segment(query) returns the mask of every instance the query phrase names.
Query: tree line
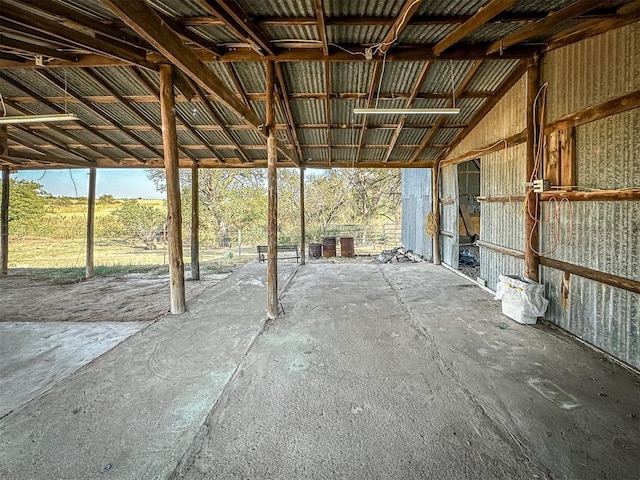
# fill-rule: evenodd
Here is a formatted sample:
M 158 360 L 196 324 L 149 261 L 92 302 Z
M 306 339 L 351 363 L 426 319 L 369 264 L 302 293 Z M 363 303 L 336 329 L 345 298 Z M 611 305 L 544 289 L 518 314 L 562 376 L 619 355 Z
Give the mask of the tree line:
M 331 225 L 342 224 L 357 225 L 362 232 L 383 224 L 400 223 L 401 187 L 400 172 L 396 169 L 354 169 L 346 170 L 307 171 L 305 178 L 306 235 L 310 241 L 318 240 Z M 200 233 L 201 241 L 204 245 L 229 247 L 236 245 L 239 230 L 244 245 L 264 244 L 266 240 L 267 206 L 266 169 L 200 169 L 199 173 Z M 10 234 L 14 239 L 23 237 L 80 238 L 85 235 L 86 221 L 86 197 L 54 197 L 48 194 L 39 182 L 10 179 Z M 166 215 L 166 204 L 161 201 L 152 202 L 139 199 L 119 200 L 110 195 L 103 195 L 96 200 L 95 238 L 128 238 L 151 249 L 163 238 Z M 278 174 L 278 241 L 283 244 L 299 244 L 299 173 L 297 169 L 279 169 Z M 191 170 L 181 170 L 180 179 L 184 236 L 188 239 L 191 217 Z M 159 170 L 148 170 L 147 174 L 160 192 L 165 190 L 165 171 Z

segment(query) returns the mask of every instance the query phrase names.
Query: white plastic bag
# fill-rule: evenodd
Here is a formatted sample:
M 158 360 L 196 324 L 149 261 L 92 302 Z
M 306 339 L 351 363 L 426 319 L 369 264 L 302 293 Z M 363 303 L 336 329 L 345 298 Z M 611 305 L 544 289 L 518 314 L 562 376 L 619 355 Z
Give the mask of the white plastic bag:
M 517 276 L 512 276 L 500 275 L 497 286 L 495 300 L 502 300 L 502 313 L 520 323 L 536 324 L 537 318 L 544 315 L 548 306 L 548 301 L 544 296 L 544 286 L 530 280 Z

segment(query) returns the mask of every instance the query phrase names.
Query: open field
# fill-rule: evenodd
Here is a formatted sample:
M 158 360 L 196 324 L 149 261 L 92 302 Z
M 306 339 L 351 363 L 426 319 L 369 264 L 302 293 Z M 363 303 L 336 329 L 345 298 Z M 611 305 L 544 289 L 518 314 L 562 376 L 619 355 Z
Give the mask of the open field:
M 58 240 L 43 238 L 28 238 L 10 242 L 9 263 L 9 269 L 25 269 L 42 268 L 69 269 L 78 268 L 83 269 L 85 264 L 85 239 Z M 103 239 L 96 239 L 94 255 L 94 260 L 98 275 L 101 267 L 132 267 L 131 270 L 138 271 L 137 266 L 149 266 L 156 267 L 168 264 L 168 251 L 160 243 L 157 250 L 145 250 L 142 245 L 135 244 L 127 240 Z M 213 261 L 217 263 L 224 262 L 234 265 L 255 259 L 255 248 L 249 247 L 243 249 L 242 256 L 238 256 L 238 249 L 222 248 L 208 248 L 201 246 L 200 257 L 202 263 Z M 184 260 L 186 264 L 190 263 L 190 248 L 185 244 L 184 251 Z

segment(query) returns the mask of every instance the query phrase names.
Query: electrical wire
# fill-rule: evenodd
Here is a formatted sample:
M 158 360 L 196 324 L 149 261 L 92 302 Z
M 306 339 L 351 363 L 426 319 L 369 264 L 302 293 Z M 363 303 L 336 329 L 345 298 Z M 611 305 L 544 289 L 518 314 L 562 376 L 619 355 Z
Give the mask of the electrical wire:
M 3 111 L 3 115 L 1 116 L 7 116 L 7 112 L 3 97 L 1 92 L 0 94 L 0 102 L 2 105 Z

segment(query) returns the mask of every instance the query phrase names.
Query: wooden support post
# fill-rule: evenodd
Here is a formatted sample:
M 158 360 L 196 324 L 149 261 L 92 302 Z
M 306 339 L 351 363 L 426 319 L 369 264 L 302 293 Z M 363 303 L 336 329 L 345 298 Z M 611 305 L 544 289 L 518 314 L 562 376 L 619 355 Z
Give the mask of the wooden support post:
M 300 242 L 301 246 L 300 255 L 300 265 L 306 265 L 305 244 L 306 228 L 305 205 L 305 178 L 304 169 L 302 166 L 300 169 L 300 184 L 299 188 L 300 202 Z
M 8 237 L 9 217 L 8 213 L 9 205 L 10 181 L 9 183 L 10 172 L 8 166 L 2 166 L 2 195 L 0 203 L 0 275 L 7 275 L 8 271 Z M 7 125 L 0 125 L 0 155 L 8 155 Z
M 192 189 L 191 222 L 191 237 L 190 241 L 191 253 L 191 280 L 200 280 L 200 268 L 199 245 L 199 170 L 197 165 L 192 166 Z
M 85 277 L 88 279 L 94 277 L 94 236 L 95 214 L 96 188 L 96 168 L 92 166 L 89 170 L 88 200 L 87 209 L 86 248 L 86 254 Z
M 526 195 L 525 230 L 525 277 L 536 282 L 539 281 L 539 232 L 538 228 L 540 216 L 539 205 L 539 195 L 527 186 Z M 534 106 L 539 86 L 539 63 L 535 59 L 527 67 L 527 101 L 526 140 L 526 177 L 524 181 L 531 182 L 536 162 L 537 146 L 539 140 L 537 136 L 538 128 L 538 119 L 534 117 Z
M 437 227 L 436 231 L 433 237 L 432 249 L 433 251 L 433 262 L 436 266 L 441 264 L 440 245 L 440 215 L 439 211 L 440 207 L 439 196 L 439 165 L 436 165 L 432 170 L 432 209 L 435 216 Z
M 173 66 L 166 64 L 159 64 L 160 78 L 160 95 L 164 157 L 167 185 L 168 233 L 169 267 L 170 278 L 171 314 L 180 314 L 186 312 L 184 276 L 184 266 L 182 246 L 182 226 L 180 192 L 178 162 L 177 135 L 175 117 L 175 105 L 173 77 Z
M 267 141 L 268 169 L 268 223 L 267 232 L 268 236 L 267 273 L 267 316 L 271 319 L 278 317 L 277 276 L 277 142 L 274 117 L 274 61 L 266 61 L 266 122 L 268 134 Z

